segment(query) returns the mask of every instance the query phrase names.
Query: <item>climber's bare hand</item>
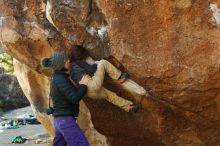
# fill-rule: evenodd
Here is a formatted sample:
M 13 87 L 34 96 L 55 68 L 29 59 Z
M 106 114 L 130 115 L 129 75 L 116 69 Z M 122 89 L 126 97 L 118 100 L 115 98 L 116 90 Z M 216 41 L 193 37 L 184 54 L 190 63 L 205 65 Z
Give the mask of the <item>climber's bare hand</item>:
M 87 85 L 88 82 L 90 78 L 90 76 L 85 74 L 80 81 L 79 84 L 82 85 L 82 84 Z

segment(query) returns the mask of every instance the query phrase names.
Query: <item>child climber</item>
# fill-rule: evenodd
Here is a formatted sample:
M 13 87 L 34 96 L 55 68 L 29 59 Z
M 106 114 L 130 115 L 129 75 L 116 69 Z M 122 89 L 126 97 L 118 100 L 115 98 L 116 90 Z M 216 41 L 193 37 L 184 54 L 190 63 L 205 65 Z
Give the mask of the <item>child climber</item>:
M 87 74 L 91 77 L 87 83 L 88 90 L 87 91 L 87 96 L 94 99 L 106 99 L 106 100 L 123 109 L 128 112 L 136 112 L 138 111 L 138 107 L 133 104 L 133 102 L 132 102 L 121 97 L 120 97 L 113 92 L 103 87 L 103 83 L 106 71 L 110 77 L 115 80 L 119 83 L 124 83 L 128 76 L 128 73 L 126 72 L 123 73 L 114 66 L 109 62 L 108 61 L 103 59 L 99 61 L 90 61 L 92 60 L 87 50 L 81 46 L 75 45 L 69 50 L 68 55 L 69 60 L 71 64 L 70 65 L 70 71 L 69 69 L 70 76 L 73 81 L 77 83 L 82 79 L 83 75 Z

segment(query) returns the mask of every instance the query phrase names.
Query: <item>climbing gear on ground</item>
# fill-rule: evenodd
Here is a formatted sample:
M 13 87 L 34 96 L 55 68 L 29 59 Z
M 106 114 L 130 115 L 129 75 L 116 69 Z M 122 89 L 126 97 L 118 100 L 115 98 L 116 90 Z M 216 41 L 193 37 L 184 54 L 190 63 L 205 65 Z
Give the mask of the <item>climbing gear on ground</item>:
M 18 136 L 14 137 L 11 141 L 11 143 L 24 143 L 27 139 L 21 136 Z
M 25 118 L 25 122 L 28 124 L 40 124 L 40 122 L 38 121 L 34 115 L 29 115 L 29 116 Z

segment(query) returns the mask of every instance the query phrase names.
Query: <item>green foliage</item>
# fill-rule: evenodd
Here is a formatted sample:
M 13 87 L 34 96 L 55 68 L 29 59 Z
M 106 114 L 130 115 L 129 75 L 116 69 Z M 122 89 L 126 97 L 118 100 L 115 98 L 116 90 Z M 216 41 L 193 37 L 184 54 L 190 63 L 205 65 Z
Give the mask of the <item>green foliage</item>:
M 1 53 L 0 56 L 0 66 L 4 68 L 6 72 L 13 72 L 13 60 L 11 59 L 13 59 L 9 54 L 5 53 Z

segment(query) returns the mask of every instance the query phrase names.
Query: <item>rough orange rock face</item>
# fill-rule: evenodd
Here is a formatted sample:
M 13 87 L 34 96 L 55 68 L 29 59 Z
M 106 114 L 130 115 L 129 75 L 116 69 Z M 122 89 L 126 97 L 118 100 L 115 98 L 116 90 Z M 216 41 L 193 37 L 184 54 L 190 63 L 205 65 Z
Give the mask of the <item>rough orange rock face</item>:
M 119 85 L 107 78 L 104 85 L 122 96 L 134 101 L 142 107 L 138 114 L 129 114 L 104 101 L 96 101 L 85 98 L 84 101 L 88 107 L 82 105 L 82 110 L 91 115 L 91 120 L 79 120 L 85 127 L 84 131 L 88 130 L 87 135 L 89 139 L 99 132 L 91 145 L 134 146 L 184 146 L 188 145 L 197 146 L 216 146 L 220 145 L 220 53 L 220 0 L 202 0 L 198 1 L 190 0 L 175 0 L 169 1 L 159 0 L 155 1 L 149 0 L 132 1 L 128 0 L 43 0 L 0 0 L 0 34 L 1 43 L 6 50 L 18 60 L 15 64 L 16 74 L 25 93 L 43 124 L 51 135 L 53 133 L 50 120 L 43 112 L 47 106 L 48 90 L 48 83 L 50 71 L 40 68 L 39 59 L 46 56 L 57 50 L 66 50 L 73 44 L 82 44 L 92 53 L 93 58 L 98 59 L 112 55 L 109 60 L 119 68 L 129 70 L 131 78 L 148 90 L 149 94 L 141 97 L 128 92 Z M 92 120 L 93 126 L 85 126 L 91 122 Z M 83 114 L 82 119 L 87 117 L 87 114 Z

